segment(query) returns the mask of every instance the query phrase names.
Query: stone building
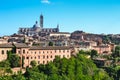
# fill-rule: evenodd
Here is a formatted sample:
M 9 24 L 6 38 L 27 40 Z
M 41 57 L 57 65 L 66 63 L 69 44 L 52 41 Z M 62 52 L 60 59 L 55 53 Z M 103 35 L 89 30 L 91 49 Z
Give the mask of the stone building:
M 44 18 L 42 14 L 40 16 L 40 26 L 36 20 L 36 23 L 32 26 L 34 27 L 26 28 L 19 28 L 18 34 L 23 34 L 28 36 L 32 36 L 36 35 L 41 36 L 45 36 L 52 32 L 59 32 L 59 25 L 57 25 L 57 28 L 44 28 L 43 23 L 44 25 L 44 20 L 43 22 Z

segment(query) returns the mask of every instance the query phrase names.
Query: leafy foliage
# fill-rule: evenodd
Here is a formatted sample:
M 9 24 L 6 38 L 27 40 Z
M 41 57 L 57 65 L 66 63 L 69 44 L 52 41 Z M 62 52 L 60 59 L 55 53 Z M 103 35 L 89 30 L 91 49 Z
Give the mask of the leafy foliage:
M 49 46 L 53 46 L 53 42 L 49 42 L 48 44 Z
M 35 67 L 37 64 L 35 60 L 34 60 L 32 61 L 31 61 L 30 65 L 33 67 Z

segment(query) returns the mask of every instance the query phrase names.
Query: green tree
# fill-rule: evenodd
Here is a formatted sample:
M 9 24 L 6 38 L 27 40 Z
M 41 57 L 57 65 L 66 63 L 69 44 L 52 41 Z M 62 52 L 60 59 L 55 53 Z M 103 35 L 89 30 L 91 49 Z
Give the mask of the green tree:
M 9 60 L 10 64 L 10 65 L 12 68 L 16 67 L 20 67 L 20 57 L 19 56 L 15 54 L 11 54 L 8 60 Z
M 97 51 L 95 50 L 91 50 L 90 57 L 91 55 L 91 59 L 92 59 L 98 55 Z
M 49 44 L 49 46 L 53 46 L 53 42 L 49 42 L 48 46 Z
M 112 55 L 115 59 L 115 57 L 120 57 L 120 46 L 116 46 L 114 51 L 113 51 Z
M 35 60 L 34 60 L 30 62 L 30 65 L 33 67 L 35 67 L 37 64 Z
M 10 67 L 10 64 L 8 60 L 7 60 L 0 62 L 0 67 L 2 67 L 6 68 Z

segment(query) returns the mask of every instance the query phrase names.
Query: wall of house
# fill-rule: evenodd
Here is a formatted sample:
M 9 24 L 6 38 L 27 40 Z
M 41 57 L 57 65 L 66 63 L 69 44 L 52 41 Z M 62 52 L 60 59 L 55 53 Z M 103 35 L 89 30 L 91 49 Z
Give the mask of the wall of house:
M 97 52 L 101 54 L 102 53 L 106 52 L 110 53 L 111 51 L 111 47 L 109 46 L 96 46 L 98 47 L 93 47 L 93 49 L 97 51 Z
M 12 50 L 12 48 L 0 48 L 0 61 L 6 60 L 7 58 L 7 52 Z
M 19 56 L 23 56 L 24 58 L 24 67 L 30 66 L 30 62 L 34 60 L 38 63 L 36 64 L 47 64 L 49 62 L 54 60 L 55 58 L 55 56 L 60 56 L 60 58 L 66 57 L 64 58 L 70 58 L 71 56 L 71 52 L 69 48 L 69 50 L 65 49 L 67 50 L 31 50 L 28 48 L 22 48 L 20 49 L 16 49 L 17 54 L 19 54 Z

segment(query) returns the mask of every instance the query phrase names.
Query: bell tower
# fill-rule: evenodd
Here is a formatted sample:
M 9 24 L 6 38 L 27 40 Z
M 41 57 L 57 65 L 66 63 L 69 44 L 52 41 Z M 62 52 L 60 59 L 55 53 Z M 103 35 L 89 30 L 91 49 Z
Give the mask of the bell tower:
M 40 27 L 43 28 L 43 15 L 41 13 L 40 18 Z

